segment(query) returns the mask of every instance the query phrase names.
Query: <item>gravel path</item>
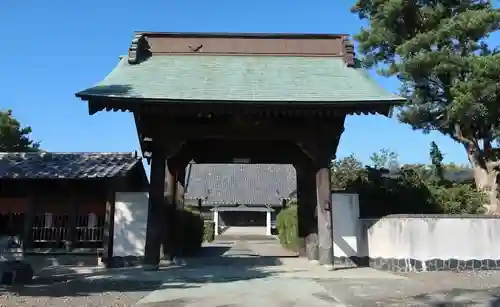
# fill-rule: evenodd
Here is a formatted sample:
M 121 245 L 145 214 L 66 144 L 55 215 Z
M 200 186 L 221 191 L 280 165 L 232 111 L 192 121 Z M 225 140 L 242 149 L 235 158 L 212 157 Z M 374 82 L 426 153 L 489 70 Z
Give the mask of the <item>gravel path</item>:
M 137 301 L 161 285 L 157 282 L 150 282 L 130 280 L 88 280 L 80 278 L 68 279 L 61 278 L 49 280 L 36 280 L 33 285 L 0 288 L 0 307 L 21 306 L 44 306 L 67 307 L 79 306 L 106 307 L 110 306 L 117 307 L 133 306 Z

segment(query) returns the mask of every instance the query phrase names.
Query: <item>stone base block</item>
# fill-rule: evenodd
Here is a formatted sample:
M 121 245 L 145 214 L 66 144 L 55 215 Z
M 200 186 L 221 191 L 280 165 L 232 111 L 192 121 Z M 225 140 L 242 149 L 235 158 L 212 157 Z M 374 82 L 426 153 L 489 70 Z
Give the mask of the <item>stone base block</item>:
M 369 266 L 369 258 L 367 257 L 359 257 L 353 256 L 349 257 L 345 256 L 341 256 L 339 257 L 334 257 L 334 265 L 338 266 L 347 267 L 365 267 Z
M 413 259 L 381 258 L 359 257 L 335 257 L 334 265 L 340 265 L 346 267 L 371 267 L 379 270 L 395 272 L 414 272 L 437 271 L 469 271 L 492 270 L 500 270 L 500 259 L 463 260 L 455 259 L 432 259 L 424 261 Z
M 470 260 L 448 259 L 432 259 L 424 261 L 413 259 L 399 259 L 391 258 L 393 259 L 381 258 L 370 258 L 370 266 L 377 269 L 395 272 L 411 272 L 434 271 L 469 271 L 492 270 L 500 270 L 500 259 L 476 259 Z

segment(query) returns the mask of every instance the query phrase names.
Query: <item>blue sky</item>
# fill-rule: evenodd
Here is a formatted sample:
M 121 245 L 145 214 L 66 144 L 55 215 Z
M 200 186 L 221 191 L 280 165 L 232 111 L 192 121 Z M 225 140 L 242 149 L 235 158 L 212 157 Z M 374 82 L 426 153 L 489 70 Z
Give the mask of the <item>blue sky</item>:
M 126 54 L 134 30 L 174 32 L 290 32 L 307 33 L 346 33 L 353 34 L 359 31 L 361 22 L 348 11 L 354 1 L 315 0 L 310 2 L 301 0 L 205 1 L 196 0 L 144 1 L 89 0 L 81 1 L 25 1 L 3 0 L 0 5 L 0 26 L 2 30 L 0 56 L 2 63 L 0 78 L 1 95 L 0 108 L 11 108 L 22 124 L 32 126 L 34 139 L 41 140 L 43 149 L 51 151 L 131 151 L 140 149 L 131 113 L 99 113 L 89 117 L 86 103 L 74 98 L 74 93 L 92 85 L 106 76 L 117 63 L 119 55 Z M 435 141 L 444 153 L 446 162 L 467 163 L 463 149 L 447 137 L 436 134 L 424 135 L 393 119 L 377 116 L 349 116 L 337 155 L 341 157 L 353 153 L 367 163 L 371 154 L 382 148 L 388 148 L 399 153 L 401 163 L 428 163 L 429 142 Z M 374 75 L 380 85 L 393 92 L 397 90 L 399 83 Z

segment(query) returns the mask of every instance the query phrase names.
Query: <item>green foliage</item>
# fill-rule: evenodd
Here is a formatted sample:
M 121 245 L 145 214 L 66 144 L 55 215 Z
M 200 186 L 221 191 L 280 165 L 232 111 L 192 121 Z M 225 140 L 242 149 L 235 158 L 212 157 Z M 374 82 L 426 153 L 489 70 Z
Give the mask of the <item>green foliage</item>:
M 436 203 L 440 204 L 442 211 L 449 214 L 481 214 L 485 213 L 484 209 L 482 206 L 486 200 L 486 195 L 475 190 L 474 187 L 468 184 L 459 184 L 453 183 L 446 186 L 429 185 L 429 189 Z
M 340 160 L 334 160 L 331 165 L 331 177 L 332 189 L 336 190 L 341 189 L 345 189 L 348 185 L 357 180 L 362 180 L 366 179 L 366 174 L 365 169 L 363 165 L 354 155 L 350 155 Z
M 300 244 L 298 236 L 298 229 L 297 208 L 297 204 L 291 204 L 289 207 L 282 210 L 278 213 L 276 221 L 276 225 L 278 233 L 278 237 L 282 246 L 286 248 L 294 251 L 298 251 Z
M 200 213 L 196 210 L 189 207 L 184 207 L 184 210 L 177 210 L 177 218 L 181 221 L 182 229 L 179 230 L 181 235 L 178 237 L 182 239 L 180 240 L 180 245 L 183 255 L 189 255 L 196 254 L 200 249 L 204 240 L 204 222 L 202 217 Z
M 450 171 L 461 171 L 467 169 L 469 169 L 469 167 L 465 165 L 459 165 L 452 162 L 453 163 L 448 163 L 443 165 L 444 169 Z
M 404 165 L 398 173 L 389 175 L 384 171 L 370 167 L 358 168 L 361 163 L 352 156 L 345 158 L 348 163 L 343 163 L 341 159 L 332 165 L 348 167 L 341 171 L 337 170 L 333 176 L 336 182 L 341 182 L 344 189 L 348 192 L 358 193 L 360 200 L 360 216 L 366 218 L 371 217 L 375 218 L 391 214 L 428 214 L 445 213 L 449 214 L 466 213 L 483 213 L 481 205 L 485 199 L 484 193 L 476 191 L 473 185 L 454 183 L 436 179 L 432 168 L 425 165 Z M 356 164 L 356 168 L 351 167 Z
M 435 175 L 439 180 L 443 181 L 444 179 L 444 167 L 442 162 L 443 160 L 443 156 L 440 150 L 437 145 L 434 141 L 431 142 L 430 155 L 432 164 L 434 169 Z
M 212 221 L 205 221 L 204 224 L 204 241 L 209 242 L 213 242 L 215 239 L 215 223 Z
M 15 119 L 12 115 L 12 110 L 8 110 L 6 111 L 0 111 L 0 152 L 31 152 L 39 150 L 39 143 L 31 140 L 29 136 L 32 132 L 31 127 L 22 127 L 19 121 Z
M 401 93 L 410 100 L 399 112 L 399 120 L 423 132 L 438 131 L 463 144 L 473 168 L 482 172 L 476 172 L 476 184 L 479 189 L 495 194 L 499 184 L 494 180 L 500 167 L 499 159 L 491 145 L 500 139 L 500 52 L 488 46 L 487 41 L 488 36 L 500 28 L 500 10 L 493 7 L 492 1 L 482 0 L 444 1 L 358 0 L 352 10 L 359 18 L 368 22 L 368 27 L 363 28 L 356 37 L 359 43 L 359 50 L 364 56 L 363 63 L 368 67 L 378 66 L 382 75 L 398 77 L 402 87 Z
M 398 154 L 385 148 L 380 150 L 381 151 L 377 153 L 373 153 L 370 157 L 371 163 L 372 161 L 372 166 L 377 169 L 383 168 L 390 169 L 395 167 L 399 167 L 398 160 Z

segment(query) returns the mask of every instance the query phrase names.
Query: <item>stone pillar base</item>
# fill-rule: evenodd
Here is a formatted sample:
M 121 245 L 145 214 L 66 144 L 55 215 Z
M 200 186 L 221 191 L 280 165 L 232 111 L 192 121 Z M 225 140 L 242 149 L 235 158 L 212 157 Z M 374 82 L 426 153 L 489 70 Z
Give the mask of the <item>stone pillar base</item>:
M 319 260 L 320 264 L 325 265 L 331 265 L 334 263 L 333 254 L 333 247 L 331 248 L 325 248 L 319 247 Z

